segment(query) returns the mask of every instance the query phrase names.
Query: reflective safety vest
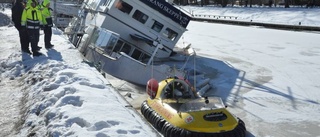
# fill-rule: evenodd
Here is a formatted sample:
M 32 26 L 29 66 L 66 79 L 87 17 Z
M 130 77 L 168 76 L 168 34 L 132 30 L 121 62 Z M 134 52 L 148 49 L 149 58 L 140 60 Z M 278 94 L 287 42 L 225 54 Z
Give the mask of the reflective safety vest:
M 42 20 L 43 21 L 41 12 L 37 7 L 33 8 L 34 7 L 29 7 L 25 9 L 22 14 L 21 22 L 21 26 L 24 26 L 29 29 L 40 29 L 40 25 L 44 25 L 43 24 Z
M 48 26 L 51 27 L 53 26 L 53 20 L 51 14 L 50 8 L 47 8 L 47 7 L 43 5 L 42 10 L 43 24 Z

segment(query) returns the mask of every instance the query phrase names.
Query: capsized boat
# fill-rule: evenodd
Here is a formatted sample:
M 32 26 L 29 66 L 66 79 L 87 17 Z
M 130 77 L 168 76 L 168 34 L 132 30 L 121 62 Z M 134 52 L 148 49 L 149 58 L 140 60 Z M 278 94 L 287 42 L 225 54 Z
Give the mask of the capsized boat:
M 194 91 L 194 90 L 186 80 L 176 77 L 172 78 L 169 78 L 159 82 L 154 79 L 150 79 L 147 84 L 147 88 L 146 88 L 149 98 L 141 104 L 141 112 L 148 121 L 159 131 L 166 137 L 196 137 L 200 136 L 207 137 L 245 137 L 246 132 L 245 123 L 239 118 L 229 112 L 220 97 L 199 97 L 198 93 Z
M 78 16 L 73 19 L 65 31 L 69 39 L 78 49 L 88 61 L 92 63 L 100 70 L 121 79 L 144 86 L 151 77 L 161 81 L 169 76 L 175 76 L 184 77 L 186 73 L 182 68 L 176 68 L 174 64 L 167 63 L 167 61 L 177 54 L 173 49 L 180 38 L 185 31 L 191 17 L 178 9 L 164 0 L 85 0 L 79 12 Z

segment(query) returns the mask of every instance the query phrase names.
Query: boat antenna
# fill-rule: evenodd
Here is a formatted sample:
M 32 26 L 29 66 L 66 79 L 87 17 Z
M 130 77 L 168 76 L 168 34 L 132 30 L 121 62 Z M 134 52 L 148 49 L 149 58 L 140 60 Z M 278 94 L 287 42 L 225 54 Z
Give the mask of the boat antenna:
M 196 80 L 197 82 L 196 73 L 196 54 L 195 50 L 191 47 L 191 44 L 189 44 L 186 48 L 186 50 L 189 50 L 191 48 L 192 49 L 191 56 L 189 56 L 186 62 L 183 67 L 183 69 L 186 65 L 190 57 L 193 56 L 193 68 L 194 66 L 193 70 L 194 82 L 193 86 L 196 91 Z
M 153 45 L 155 46 L 155 49 L 152 54 L 147 64 L 148 65 L 150 65 L 154 58 L 154 57 L 156 54 L 158 50 L 163 48 L 163 44 L 162 46 L 160 38 L 157 38 L 157 39 L 153 41 Z
M 147 65 L 151 65 L 151 77 L 152 79 L 154 75 L 153 70 L 154 72 L 154 57 L 157 52 L 157 51 L 159 48 L 163 48 L 163 47 L 160 42 L 161 42 L 161 40 L 159 36 L 155 34 L 150 31 L 151 34 L 155 35 L 156 39 L 154 39 L 152 44 L 156 47 L 149 60 L 147 64 Z
M 154 62 L 152 58 L 151 63 L 151 78 L 155 77 L 154 76 Z
M 193 48 L 194 54 L 194 58 L 193 56 L 194 61 L 192 62 L 194 62 L 193 67 L 194 65 L 194 88 L 196 91 L 196 78 L 197 80 L 196 75 L 196 54 Z

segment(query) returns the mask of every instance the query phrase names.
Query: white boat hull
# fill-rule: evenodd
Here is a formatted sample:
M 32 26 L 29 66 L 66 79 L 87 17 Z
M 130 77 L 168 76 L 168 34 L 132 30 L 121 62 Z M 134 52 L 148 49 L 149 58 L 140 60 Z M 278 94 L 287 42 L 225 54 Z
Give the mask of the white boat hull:
M 116 77 L 133 83 L 136 84 L 142 85 L 146 85 L 148 80 L 152 79 L 150 78 L 154 78 L 159 81 L 160 81 L 169 77 L 177 76 L 180 77 L 184 77 L 184 72 L 173 68 L 165 64 L 157 65 L 149 65 L 139 62 L 125 54 L 126 53 L 119 53 L 122 55 L 120 55 L 115 58 L 103 53 L 101 50 L 93 46 L 89 46 L 84 53 L 86 58 L 91 62 L 92 62 L 102 71 L 106 73 L 111 74 Z

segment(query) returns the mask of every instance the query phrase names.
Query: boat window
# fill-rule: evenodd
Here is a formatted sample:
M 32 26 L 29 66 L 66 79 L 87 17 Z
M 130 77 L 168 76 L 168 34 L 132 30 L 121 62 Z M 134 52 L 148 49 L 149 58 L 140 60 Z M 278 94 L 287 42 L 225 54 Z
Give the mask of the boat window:
M 112 49 L 116 44 L 118 40 L 118 38 L 112 36 L 111 38 L 110 36 L 110 40 L 109 40 L 107 45 L 105 49 L 106 52 L 110 52 Z
M 122 46 L 124 43 L 123 41 L 119 40 L 118 41 L 116 45 L 113 50 L 115 52 L 119 52 L 121 50 Z
M 115 37 L 111 37 L 107 45 L 108 47 L 111 46 L 111 47 L 115 45 L 116 45 L 116 43 L 118 39 Z
M 112 46 L 107 46 L 105 49 L 105 51 L 109 54 L 111 54 L 112 50 L 112 48 L 115 48 Z
M 142 62 L 143 61 L 146 59 L 150 59 L 150 56 L 146 54 L 142 54 L 144 55 L 141 57 Z
M 142 53 L 140 50 L 135 49 L 132 54 L 131 57 L 137 60 L 139 60 L 140 57 Z
M 117 8 L 121 11 L 125 13 L 129 14 L 133 8 L 132 6 L 127 3 L 122 1 L 123 0 L 118 0 L 120 1 L 116 4 L 116 8 Z
M 159 23 L 161 22 L 155 21 L 154 22 L 154 23 L 151 28 L 157 32 L 160 32 L 163 27 L 163 24 Z
M 137 49 L 135 49 L 132 54 L 131 57 L 142 62 L 149 61 L 147 60 L 151 57 L 149 55 L 145 54 L 141 51 Z
M 150 56 L 146 54 L 143 54 L 140 58 L 141 61 L 143 62 L 150 59 Z
M 106 6 L 109 2 L 111 0 L 104 0 L 103 6 Z
M 57 17 L 66 18 L 73 18 L 73 16 L 64 14 L 57 14 Z
M 148 16 L 140 11 L 138 10 L 136 10 L 133 15 L 132 17 L 140 22 L 144 24 L 147 20 L 148 18 Z
M 163 34 L 164 36 L 173 41 L 175 40 L 178 34 L 178 33 L 169 28 L 166 28 Z
M 96 42 L 99 36 L 100 30 L 96 30 L 93 34 L 90 41 L 90 44 L 96 45 Z
M 123 52 L 129 55 L 131 48 L 131 46 L 129 44 L 125 43 L 121 50 L 121 52 Z
M 146 59 L 150 58 L 151 57 L 145 54 L 141 51 L 137 49 L 135 49 L 132 54 L 131 57 L 142 62 Z
M 204 98 L 200 98 L 186 102 L 187 103 L 182 104 L 179 110 L 181 112 L 188 112 L 199 111 L 212 110 L 216 109 L 223 108 L 225 107 L 221 99 L 222 98 L 214 97 L 209 97 L 206 101 Z

